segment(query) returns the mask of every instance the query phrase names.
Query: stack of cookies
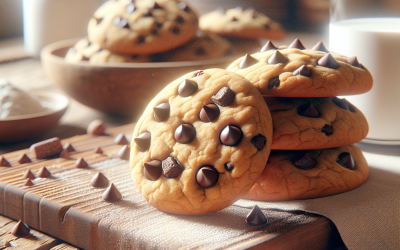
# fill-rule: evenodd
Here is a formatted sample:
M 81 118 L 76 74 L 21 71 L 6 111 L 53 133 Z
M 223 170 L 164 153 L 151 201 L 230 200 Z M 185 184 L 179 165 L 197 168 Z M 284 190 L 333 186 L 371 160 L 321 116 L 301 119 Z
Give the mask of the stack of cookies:
M 88 37 L 81 40 L 70 49 L 65 57 L 65 61 L 73 63 L 84 61 L 89 61 L 89 63 L 122 62 L 134 63 L 187 61 L 217 59 L 243 52 L 243 46 L 260 48 L 256 39 L 263 37 L 269 39 L 281 39 L 285 33 L 281 26 L 264 15 L 252 10 L 244 11 L 240 8 L 232 9 L 217 15 L 211 13 L 201 17 L 199 26 L 199 18 L 195 11 L 187 3 L 174 0 L 121 0 L 115 1 L 110 0 L 106 2 L 95 12 L 88 25 Z M 218 34 L 233 38 L 241 37 L 238 41 L 231 42 Z
M 272 150 L 267 164 L 262 174 L 250 191 L 246 194 L 246 198 L 266 201 L 303 199 L 321 197 L 340 193 L 354 189 L 366 181 L 369 171 L 367 163 L 360 149 L 353 145 L 366 137 L 368 130 L 368 124 L 363 114 L 353 105 L 346 100 L 336 97 L 340 95 L 351 95 L 365 93 L 371 89 L 373 80 L 371 74 L 363 65 L 359 64 L 356 57 L 348 57 L 328 51 L 321 42 L 307 50 L 297 38 L 290 46 L 275 47 L 271 42 L 267 42 L 260 52 L 242 57 L 231 64 L 227 69 L 243 76 L 256 86 L 263 96 L 271 112 L 273 123 L 273 133 Z

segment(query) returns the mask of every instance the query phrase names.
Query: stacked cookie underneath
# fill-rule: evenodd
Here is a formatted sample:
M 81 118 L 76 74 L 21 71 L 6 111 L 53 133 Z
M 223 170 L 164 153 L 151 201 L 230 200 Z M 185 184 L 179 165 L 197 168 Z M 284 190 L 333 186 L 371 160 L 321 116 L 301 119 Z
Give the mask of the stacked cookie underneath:
M 272 150 L 264 171 L 250 191 L 246 194 L 245 198 L 266 201 L 302 199 L 321 197 L 346 192 L 359 186 L 366 181 L 369 171 L 367 163 L 360 149 L 353 145 L 366 137 L 368 130 L 368 124 L 363 114 L 353 105 L 346 100 L 335 96 L 359 94 L 369 91 L 372 86 L 372 77 L 368 70 L 360 64 L 355 57 L 350 58 L 327 50 L 321 42 L 316 45 L 311 49 L 306 49 L 297 38 L 293 43 L 288 46 L 275 47 L 270 41 L 263 47 L 261 52 L 245 56 L 232 63 L 227 69 L 243 76 L 255 85 L 262 94 L 270 110 L 273 122 L 273 133 Z
M 264 15 L 253 10 L 243 10 L 239 8 L 223 11 L 214 11 L 199 18 L 195 11 L 187 3 L 173 0 L 122 0 L 118 1 L 107 1 L 95 12 L 88 25 L 88 37 L 81 40 L 70 49 L 65 57 L 66 61 L 73 63 L 84 61 L 89 61 L 89 63 L 122 62 L 134 63 L 187 61 L 217 59 L 243 52 L 243 48 L 252 49 L 260 47 L 257 39 L 262 38 L 281 40 L 285 34 L 282 26 Z

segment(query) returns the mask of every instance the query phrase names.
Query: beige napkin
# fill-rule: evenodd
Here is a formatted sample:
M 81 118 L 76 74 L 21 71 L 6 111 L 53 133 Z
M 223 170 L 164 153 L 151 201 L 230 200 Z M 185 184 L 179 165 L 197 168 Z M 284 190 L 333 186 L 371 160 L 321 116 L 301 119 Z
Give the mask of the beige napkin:
M 336 226 L 345 244 L 348 249 L 383 249 L 387 250 L 392 249 L 400 250 L 400 156 L 395 156 L 369 153 L 363 152 L 366 158 L 370 167 L 370 174 L 368 180 L 361 186 L 351 191 L 341 194 L 323 198 L 285 202 L 262 202 L 246 200 L 242 199 L 234 204 L 243 207 L 251 207 L 256 204 L 261 208 L 276 208 L 286 210 L 302 210 L 317 213 L 325 216 L 331 220 Z

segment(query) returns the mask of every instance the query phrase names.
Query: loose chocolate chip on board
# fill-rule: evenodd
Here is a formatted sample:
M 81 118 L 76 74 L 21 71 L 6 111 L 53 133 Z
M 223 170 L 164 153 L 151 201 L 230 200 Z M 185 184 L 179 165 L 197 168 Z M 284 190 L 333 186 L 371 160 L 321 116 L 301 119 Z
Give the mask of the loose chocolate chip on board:
M 306 49 L 305 48 L 304 46 L 298 38 L 297 38 L 287 47 L 290 48 L 296 48 L 302 50 Z
M 150 147 L 151 135 L 149 132 L 144 132 L 134 139 L 134 140 L 140 151 L 144 152 Z
M 18 160 L 17 158 L 18 163 L 22 164 L 26 163 L 30 163 L 31 161 L 31 159 L 25 154 L 21 154 L 20 156 L 19 154 Z
M 334 69 L 338 68 L 338 64 L 336 60 L 334 59 L 330 53 L 327 54 L 318 60 L 318 65 L 321 66 L 328 68 Z
M 307 153 L 303 156 L 303 157 L 294 163 L 294 165 L 298 168 L 305 170 L 307 170 L 315 167 L 316 165 L 316 163 L 314 159 Z
M 43 168 L 40 168 L 37 174 L 37 177 L 44 178 L 49 178 L 51 176 L 51 172 L 45 167 L 41 167 Z
M 315 118 L 319 117 L 319 113 L 318 111 L 312 103 L 307 103 L 300 106 L 297 111 L 299 115 L 307 117 Z
M 115 136 L 114 143 L 120 145 L 125 145 L 129 144 L 129 142 L 126 137 L 123 133 L 119 133 L 117 136 L 116 138 Z
M 64 144 L 63 149 L 70 153 L 70 152 L 74 152 L 75 150 L 75 148 L 71 145 L 73 144 L 71 144 L 67 142 L 67 143 Z
M 320 41 L 310 50 L 315 51 L 319 51 L 329 53 L 329 52 L 321 41 Z
M 28 178 L 25 183 L 24 186 L 32 186 L 35 184 Z
M 103 135 L 105 130 L 104 123 L 103 121 L 99 119 L 96 119 L 91 122 L 90 123 L 87 128 L 87 132 L 88 134 L 99 135 Z
M 32 172 L 32 171 L 28 169 L 28 170 L 25 171 L 22 178 L 25 179 L 30 179 L 32 180 L 36 178 L 36 177 Z
M 196 174 L 196 180 L 199 185 L 204 188 L 208 188 L 213 186 L 217 183 L 219 175 L 219 174 L 215 168 L 211 166 L 201 166 L 203 167 L 199 168 Z
M 265 52 L 271 50 L 275 50 L 278 48 L 270 41 L 266 42 L 266 44 L 261 48 L 260 52 Z
M 75 167 L 78 168 L 83 168 L 88 167 L 88 163 L 81 157 L 75 162 Z
M 186 97 L 192 95 L 198 88 L 198 86 L 196 82 L 191 80 L 186 79 L 179 85 L 178 90 L 178 94 L 183 97 Z
M 262 225 L 268 222 L 268 220 L 266 216 L 257 205 L 255 205 L 252 210 L 247 216 L 245 220 L 249 225 L 255 226 Z
M 102 151 L 101 147 L 97 147 L 94 151 L 96 152 L 94 153 L 101 154 L 103 153 L 103 149 Z
M 94 187 L 104 187 L 108 186 L 109 181 L 108 180 L 101 172 L 97 172 L 92 178 L 90 184 Z
M 180 164 L 177 160 L 172 157 L 168 157 L 168 158 L 162 161 L 162 167 L 164 176 L 168 178 L 174 178 L 180 175 L 184 169 L 184 167 L 180 165 Z
M 328 125 L 325 125 L 321 130 L 321 132 L 325 133 L 327 136 L 331 135 L 333 133 L 333 129 L 332 126 Z
M 129 145 L 125 145 L 118 151 L 117 156 L 117 157 L 123 160 L 129 161 L 130 155 L 130 150 L 128 146 Z
M 112 182 L 111 184 L 104 192 L 102 197 L 104 201 L 111 202 L 117 201 L 121 199 L 122 197 L 121 193 L 119 191 L 114 185 Z
M 170 109 L 170 104 L 166 102 L 158 104 L 156 107 L 153 108 L 154 114 L 154 119 L 159 122 L 161 122 L 165 120 L 169 117 Z
M 144 163 L 143 168 L 143 174 L 146 179 L 153 181 L 157 180 L 161 175 L 163 170 L 162 167 L 162 162 L 158 160 L 152 160 L 152 161 Z
M 0 166 L 11 166 L 11 165 L 7 159 L 3 156 L 0 156 Z
M 234 146 L 240 143 L 241 139 L 242 141 L 243 134 L 240 128 L 236 126 L 232 125 L 226 125 L 222 130 L 220 134 L 220 140 L 222 144 L 229 146 Z
M 259 134 L 255 136 L 249 141 L 259 150 L 261 150 L 265 147 L 267 139 L 266 138 L 266 137 L 260 134 Z
M 356 164 L 354 159 L 350 153 L 345 152 L 343 153 L 342 153 L 338 156 L 337 163 L 346 168 L 352 170 L 355 168 Z
M 222 87 L 216 94 L 211 97 L 213 98 L 211 98 L 214 103 L 220 106 L 225 107 L 233 103 L 235 97 L 235 93 L 228 87 Z
M 299 75 L 307 77 L 310 77 L 311 75 L 311 70 L 305 65 L 303 65 L 301 66 L 293 72 L 293 74 L 294 76 Z
M 243 59 L 239 64 L 239 68 L 241 69 L 249 67 L 257 63 L 259 63 L 257 62 L 259 61 L 251 56 L 252 55 L 246 54 Z
M 275 76 L 271 78 L 268 83 L 267 89 L 270 90 L 274 88 L 275 87 L 279 87 L 280 85 L 280 81 L 279 76 Z
M 210 122 L 217 118 L 220 112 L 218 106 L 214 104 L 206 104 L 208 105 L 203 105 L 203 106 L 199 114 L 199 119 L 204 122 Z
M 268 60 L 268 64 L 273 64 L 286 63 L 288 60 L 288 58 L 286 57 L 281 53 L 277 50 Z
M 196 131 L 192 124 L 187 123 L 183 123 L 175 130 L 174 137 L 177 142 L 184 144 L 190 143 L 195 137 L 196 133 Z
M 230 162 L 228 162 L 224 164 L 225 169 L 229 171 L 232 171 L 234 167 L 234 165 Z
M 18 237 L 22 237 L 28 235 L 30 232 L 30 228 L 24 223 L 20 220 L 12 229 L 11 232 L 12 235 Z

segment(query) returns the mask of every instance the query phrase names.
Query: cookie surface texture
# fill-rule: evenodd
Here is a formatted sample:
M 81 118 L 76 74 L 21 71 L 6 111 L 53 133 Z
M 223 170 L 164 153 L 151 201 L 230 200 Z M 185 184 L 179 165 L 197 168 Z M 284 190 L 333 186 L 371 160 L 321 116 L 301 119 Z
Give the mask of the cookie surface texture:
M 272 149 L 296 150 L 330 148 L 353 144 L 360 141 L 365 138 L 368 133 L 369 128 L 368 123 L 361 111 L 344 99 L 336 98 L 282 98 L 264 97 L 272 116 L 274 129 L 273 136 Z
M 131 146 L 131 172 L 135 185 L 149 203 L 160 210 L 176 214 L 205 214 L 220 210 L 230 205 L 247 193 L 263 170 L 269 156 L 272 134 L 272 122 L 268 108 L 256 88 L 241 76 L 222 69 L 211 69 L 189 73 L 171 83 L 151 101 L 136 125 Z
M 289 200 L 315 198 L 337 194 L 349 191 L 361 185 L 367 180 L 369 172 L 369 167 L 360 149 L 353 145 L 335 148 L 306 151 L 278 151 L 272 150 L 270 156 L 269 161 L 266 166 L 263 173 L 252 188 L 246 195 L 245 198 L 250 199 L 268 201 Z M 300 163 L 306 154 L 308 154 L 308 162 L 313 162 L 313 164 L 309 164 L 310 169 L 300 169 L 306 165 Z
M 254 39 L 259 38 L 263 38 L 277 40 L 282 40 L 285 36 L 285 30 L 281 25 L 263 14 L 251 9 L 244 10 L 238 6 L 237 8 L 225 10 L 221 8 L 201 16 L 199 20 L 199 28 L 202 30 L 212 32 L 220 35 Z
M 239 74 L 243 76 L 255 85 L 263 95 L 278 97 L 329 97 L 341 95 L 351 95 L 364 93 L 368 91 L 372 88 L 373 80 L 369 71 L 361 65 L 357 66 L 353 66 L 350 59 L 345 56 L 335 53 L 330 54 L 320 51 L 315 51 L 308 49 L 287 48 L 276 50 L 274 49 L 245 56 L 234 61 L 227 69 Z M 245 63 L 242 61 L 253 61 L 250 63 Z
M 91 42 L 100 44 L 102 48 L 107 49 L 118 54 L 151 54 L 166 51 L 177 47 L 187 42 L 193 38 L 198 27 L 198 18 L 196 13 L 185 3 L 172 0 L 144 0 L 140 1 L 107 1 L 95 12 L 88 25 L 88 37 Z

